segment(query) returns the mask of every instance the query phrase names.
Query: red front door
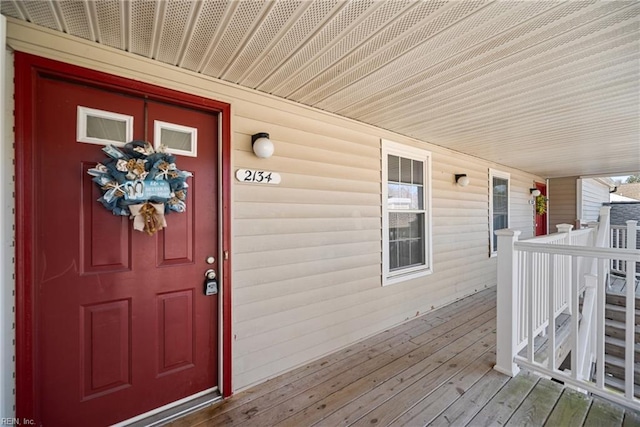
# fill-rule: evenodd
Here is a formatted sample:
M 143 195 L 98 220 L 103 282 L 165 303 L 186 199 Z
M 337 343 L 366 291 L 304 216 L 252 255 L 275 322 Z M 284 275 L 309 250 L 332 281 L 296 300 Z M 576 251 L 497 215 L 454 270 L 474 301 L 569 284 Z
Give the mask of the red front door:
M 535 207 L 535 216 L 536 236 L 546 235 L 548 233 L 547 228 L 547 212 L 539 213 L 537 201 L 537 197 L 534 200 L 536 204 Z M 547 198 L 547 189 L 546 184 L 536 182 L 535 185 L 537 189 L 541 192 L 541 197 Z
M 215 114 L 65 81 L 59 78 L 38 76 L 35 85 L 33 138 L 34 144 L 33 197 L 35 220 L 33 244 L 34 300 L 34 364 L 35 410 L 44 426 L 95 426 L 112 424 L 217 386 L 218 355 L 217 296 L 204 296 L 204 273 L 209 267 L 218 270 L 217 119 Z M 159 121 L 197 129 L 197 156 L 176 156 L 177 167 L 190 173 L 186 212 L 167 214 L 167 227 L 152 236 L 133 230 L 131 219 L 114 215 L 97 202 L 100 192 L 86 171 L 105 158 L 101 145 L 77 142 L 78 106 L 126 115 L 133 117 L 133 138 L 154 143 L 154 122 Z

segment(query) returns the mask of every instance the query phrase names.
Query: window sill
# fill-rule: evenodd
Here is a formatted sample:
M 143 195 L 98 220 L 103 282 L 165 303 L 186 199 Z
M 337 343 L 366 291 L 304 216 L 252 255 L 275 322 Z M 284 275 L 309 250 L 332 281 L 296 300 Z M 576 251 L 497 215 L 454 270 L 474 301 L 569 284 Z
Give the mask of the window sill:
M 431 275 L 433 272 L 431 268 L 422 268 L 424 269 L 410 271 L 403 274 L 397 274 L 389 276 L 383 276 L 382 286 L 386 286 L 395 284 L 403 282 L 424 276 Z

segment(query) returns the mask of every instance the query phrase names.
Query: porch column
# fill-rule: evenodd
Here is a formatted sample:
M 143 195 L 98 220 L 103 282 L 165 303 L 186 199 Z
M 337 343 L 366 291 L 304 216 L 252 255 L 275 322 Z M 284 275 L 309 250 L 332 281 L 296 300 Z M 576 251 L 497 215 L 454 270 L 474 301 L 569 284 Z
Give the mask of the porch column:
M 496 345 L 496 361 L 495 370 L 512 377 L 518 374 L 519 368 L 514 362 L 514 358 L 517 353 L 518 338 L 517 333 L 517 325 L 518 307 L 517 303 L 518 293 L 516 288 L 518 275 L 518 259 L 513 245 L 518 239 L 521 232 L 517 230 L 503 229 L 495 232 L 498 238 L 497 243 L 498 248 L 497 271 L 497 322 Z

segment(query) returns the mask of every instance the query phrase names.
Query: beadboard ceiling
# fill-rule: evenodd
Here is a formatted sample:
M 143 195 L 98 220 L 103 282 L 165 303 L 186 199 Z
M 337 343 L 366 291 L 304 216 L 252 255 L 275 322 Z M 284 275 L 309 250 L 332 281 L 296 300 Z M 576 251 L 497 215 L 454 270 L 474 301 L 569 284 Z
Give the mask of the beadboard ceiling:
M 2 14 L 301 103 L 422 140 L 547 177 L 586 175 L 616 175 L 640 171 L 640 1 L 495 1 L 333 0 L 223 1 L 15 0 L 1 1 Z

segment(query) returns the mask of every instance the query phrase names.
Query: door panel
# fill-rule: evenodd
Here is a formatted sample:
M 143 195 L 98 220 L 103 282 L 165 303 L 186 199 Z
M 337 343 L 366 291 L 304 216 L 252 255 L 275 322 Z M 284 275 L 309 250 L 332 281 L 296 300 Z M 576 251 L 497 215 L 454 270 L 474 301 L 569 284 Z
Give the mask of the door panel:
M 115 301 L 90 305 L 81 307 L 80 330 L 80 345 L 81 357 L 80 370 L 82 389 L 81 401 L 87 400 L 131 386 L 131 339 L 130 335 L 131 325 L 131 300 L 126 300 Z
M 36 85 L 34 191 L 36 217 L 34 245 L 36 305 L 36 334 L 35 338 L 37 402 L 43 425 L 108 425 L 217 386 L 217 296 L 203 295 L 204 271 L 210 267 L 205 261 L 208 256 L 217 256 L 217 121 L 215 115 L 53 79 L 39 77 Z M 134 138 L 153 141 L 152 122 L 159 117 L 166 121 L 183 123 L 198 129 L 198 157 L 175 156 L 178 168 L 190 171 L 187 212 L 166 214 L 168 227 L 152 236 L 133 230 L 129 218 L 115 216 L 96 201 L 101 194 L 86 171 L 105 158 L 100 145 L 76 142 L 77 105 L 133 116 Z
M 158 296 L 158 376 L 169 374 L 176 371 L 194 366 L 194 358 L 196 343 L 193 325 L 194 299 L 193 290 L 185 290 L 166 293 Z
M 113 220 L 113 215 L 96 202 L 101 195 L 97 185 L 91 181 L 91 176 L 87 174 L 88 170 L 95 166 L 95 162 L 82 164 L 82 186 L 80 216 L 80 224 L 81 224 L 79 241 L 80 249 L 80 274 L 117 272 L 131 269 L 131 230 L 129 218 L 123 217 L 118 221 Z

